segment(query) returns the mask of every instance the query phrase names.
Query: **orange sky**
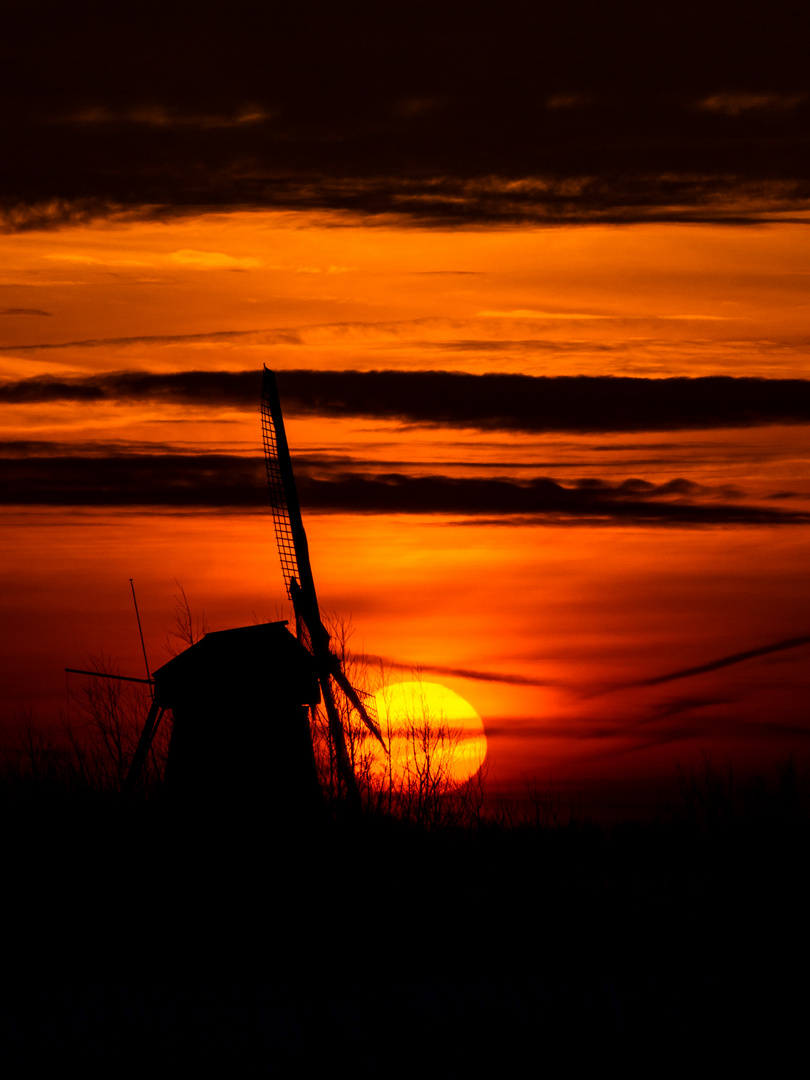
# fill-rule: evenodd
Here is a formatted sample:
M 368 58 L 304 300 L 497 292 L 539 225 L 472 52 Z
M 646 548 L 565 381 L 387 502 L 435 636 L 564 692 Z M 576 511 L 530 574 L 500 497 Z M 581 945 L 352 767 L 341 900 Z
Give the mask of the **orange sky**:
M 4 319 L 2 373 L 15 374 L 23 357 L 32 371 L 108 370 L 114 365 L 172 369 L 182 364 L 240 368 L 272 356 L 277 366 L 386 368 L 444 367 L 451 347 L 455 370 L 492 370 L 492 352 L 472 343 L 498 341 L 497 368 L 535 373 L 718 374 L 802 375 L 806 351 L 808 252 L 801 223 L 755 227 L 653 225 L 463 231 L 344 224 L 343 219 L 278 213 L 230 214 L 164 224 L 106 225 L 3 237 L 3 308 L 50 313 Z M 60 345 L 15 355 L 9 345 Z M 157 343 L 140 340 L 162 336 L 175 339 Z M 90 348 L 75 342 L 105 342 Z M 230 337 L 206 340 L 219 332 Z
M 106 224 L 0 237 L 0 386 L 45 375 L 76 380 L 116 372 L 234 371 L 276 369 L 507 372 L 529 375 L 805 377 L 809 334 L 807 287 L 810 263 L 804 220 L 757 227 L 653 225 L 473 230 L 372 226 L 329 214 L 234 212 L 158 224 Z M 809 634 L 807 524 L 647 525 L 606 519 L 566 525 L 507 514 L 315 512 L 304 506 L 314 572 L 322 605 L 356 624 L 354 643 L 386 661 L 422 668 L 473 702 L 489 731 L 492 777 L 504 785 L 529 775 L 562 783 L 670 775 L 676 762 L 705 750 L 749 764 L 805 752 L 808 647 L 798 646 L 704 674 L 647 687 L 628 685 Z M 152 667 L 160 665 L 178 580 L 214 630 L 287 614 L 269 514 L 250 509 L 134 509 L 78 506 L 5 508 L 2 531 L 3 708 L 7 718 L 22 698 L 48 718 L 64 703 L 64 669 L 105 651 L 129 673 L 142 674 L 128 579 L 135 577 Z M 806 512 L 810 485 L 805 427 L 787 425 L 589 434 L 414 425 L 387 418 L 291 416 L 286 426 L 293 455 L 345 459 L 364 476 L 386 476 L 394 466 L 408 477 L 551 478 L 564 485 L 592 477 L 613 485 L 637 477 L 657 486 L 685 477 L 706 503 Z M 97 456 L 111 452 L 256 455 L 260 444 L 259 410 L 223 401 L 116 400 L 0 402 L 4 440 L 26 444 L 8 454 L 47 454 Z

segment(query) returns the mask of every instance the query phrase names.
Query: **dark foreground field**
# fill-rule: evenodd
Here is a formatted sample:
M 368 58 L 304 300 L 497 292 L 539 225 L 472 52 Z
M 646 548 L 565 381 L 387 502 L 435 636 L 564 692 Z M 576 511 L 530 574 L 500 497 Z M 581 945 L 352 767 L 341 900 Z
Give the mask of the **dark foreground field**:
M 805 783 L 785 764 L 777 782 L 729 792 L 710 769 L 681 786 L 678 800 L 653 823 L 601 827 L 560 814 L 556 822 L 522 818 L 431 830 L 383 818 L 330 818 L 303 830 L 293 821 L 258 822 L 239 812 L 189 813 L 144 800 L 125 806 L 112 795 L 6 782 L 2 794 L 4 958 L 0 999 L 0 1059 L 16 1068 L 81 1065 L 257 1068 L 284 1076 L 344 1068 L 356 1076 L 542 1071 L 553 1065 L 636 1063 L 656 1070 L 676 1061 L 706 1068 L 766 1053 L 771 1066 L 800 1041 L 806 1024 L 809 817 Z

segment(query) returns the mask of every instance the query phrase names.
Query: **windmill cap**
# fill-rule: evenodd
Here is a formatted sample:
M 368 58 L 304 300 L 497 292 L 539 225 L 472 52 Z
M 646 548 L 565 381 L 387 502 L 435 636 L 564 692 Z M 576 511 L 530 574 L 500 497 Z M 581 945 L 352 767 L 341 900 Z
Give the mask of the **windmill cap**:
M 206 633 L 203 638 L 169 661 L 153 673 L 156 697 L 164 707 L 171 707 L 174 700 L 221 690 L 231 683 L 235 685 L 267 684 L 269 693 L 294 699 L 302 704 L 315 705 L 321 699 L 314 658 L 288 630 L 286 620 Z

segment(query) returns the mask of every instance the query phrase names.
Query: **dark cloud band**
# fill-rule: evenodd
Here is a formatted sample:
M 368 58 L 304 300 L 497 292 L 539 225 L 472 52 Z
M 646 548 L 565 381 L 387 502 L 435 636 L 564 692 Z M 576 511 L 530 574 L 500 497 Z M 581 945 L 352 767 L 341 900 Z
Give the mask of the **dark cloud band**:
M 323 463 L 308 463 L 296 470 L 299 493 L 304 510 L 332 513 L 366 513 L 440 514 L 481 519 L 495 515 L 506 521 L 511 515 L 566 524 L 627 522 L 655 526 L 678 525 L 778 525 L 810 523 L 810 513 L 718 501 L 717 492 L 683 479 L 657 485 L 636 478 L 618 484 L 592 479 L 565 486 L 545 476 L 524 482 L 498 478 L 456 478 L 440 475 L 422 476 L 388 473 L 374 476 Z M 0 502 L 8 505 L 115 506 L 153 506 L 231 511 L 267 508 L 263 459 L 220 454 L 187 455 L 15 456 L 16 449 L 4 460 L 0 482 Z
M 356 417 L 427 425 L 476 428 L 493 431 L 596 433 L 683 430 L 810 423 L 810 380 L 718 377 L 653 379 L 606 377 L 541 377 L 512 374 L 459 374 L 442 371 L 410 372 L 388 371 L 317 371 L 289 370 L 277 374 L 285 414 L 333 417 Z M 57 401 L 147 401 L 256 410 L 260 396 L 259 372 L 187 371 L 167 374 L 125 372 L 72 379 L 44 376 L 0 384 L 0 403 L 35 404 Z
M 13 30 L 0 41 L 0 137 L 4 149 L 0 208 L 9 229 L 44 228 L 106 216 L 151 217 L 245 208 L 310 209 L 439 225 L 497 225 L 520 222 L 753 221 L 808 205 L 810 81 L 807 63 L 807 13 L 797 4 L 780 13 L 778 3 L 714 3 L 569 0 L 560 6 L 502 0 L 497 9 L 453 0 L 327 3 L 301 0 L 294 5 L 210 2 L 203 18 L 193 5 L 140 3 L 130 14 L 125 35 L 90 4 L 78 10 L 53 0 L 14 4 Z

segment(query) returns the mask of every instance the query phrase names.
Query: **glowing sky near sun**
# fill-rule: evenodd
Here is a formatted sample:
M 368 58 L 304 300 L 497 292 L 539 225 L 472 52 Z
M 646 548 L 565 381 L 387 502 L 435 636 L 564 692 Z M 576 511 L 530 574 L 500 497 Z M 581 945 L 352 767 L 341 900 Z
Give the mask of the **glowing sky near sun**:
M 805 428 L 780 424 L 691 430 L 582 433 L 415 424 L 389 418 L 317 415 L 287 417 L 288 438 L 306 481 L 301 495 L 322 605 L 353 619 L 357 649 L 445 683 L 468 699 L 485 720 L 493 770 L 506 783 L 529 773 L 550 778 L 658 774 L 702 746 L 751 758 L 801 744 L 806 706 L 806 650 L 796 649 L 687 681 L 642 688 L 643 680 L 807 633 L 807 528 L 808 469 Z M 653 225 L 485 231 L 384 228 L 291 214 L 235 212 L 161 224 L 100 225 L 2 238 L 2 377 L 4 385 L 86 380 L 120 371 L 157 373 L 286 370 L 504 373 L 640 377 L 724 375 L 800 378 L 805 374 L 810 256 L 797 223 L 758 229 Z M 137 456 L 156 490 L 171 460 L 193 463 L 195 490 L 212 492 L 208 505 L 153 509 L 120 507 L 114 474 L 95 507 L 68 496 L 61 506 L 7 508 L 3 524 L 4 707 L 8 715 L 21 698 L 50 715 L 64 703 L 64 669 L 103 651 L 141 674 L 127 579 L 135 576 L 153 667 L 158 666 L 178 580 L 214 630 L 287 614 L 268 513 L 226 505 L 231 464 L 259 453 L 258 402 L 117 395 L 76 401 L 53 392 L 48 400 L 3 400 L 0 406 L 8 462 L 46 457 L 59 477 L 115 455 Z M 436 503 L 400 512 L 323 513 L 307 505 L 307 493 L 339 477 L 357 482 L 396 475 L 416 483 L 529 482 L 540 476 L 568 486 L 594 480 L 613 489 L 634 477 L 654 486 L 685 478 L 692 486 L 663 495 L 666 508 L 735 506 L 736 520 L 655 524 L 617 518 L 609 505 L 568 526 L 512 512 L 442 513 Z M 799 514 L 793 524 L 754 522 L 753 512 Z M 225 455 L 222 470 L 200 455 Z

